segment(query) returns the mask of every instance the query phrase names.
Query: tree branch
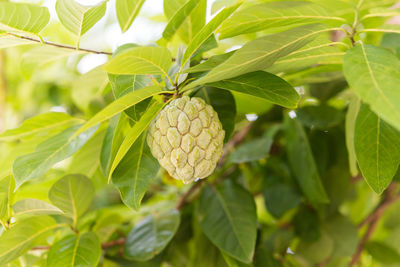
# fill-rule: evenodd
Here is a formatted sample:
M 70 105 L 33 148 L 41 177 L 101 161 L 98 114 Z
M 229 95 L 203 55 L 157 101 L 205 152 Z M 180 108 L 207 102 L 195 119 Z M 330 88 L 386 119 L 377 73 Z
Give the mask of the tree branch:
M 40 43 L 51 46 L 68 49 L 74 50 L 87 52 L 97 54 L 112 55 L 112 53 L 111 52 L 99 51 L 89 49 L 79 48 L 72 46 L 61 44 L 51 42 L 47 41 L 44 41 L 30 37 L 20 35 L 12 33 L 6 33 L 9 35 L 18 38 L 31 41 L 33 42 Z
M 359 260 L 364 249 L 365 245 L 370 239 L 372 235 L 378 224 L 379 220 L 387 209 L 391 205 L 400 199 L 400 193 L 395 194 L 396 188 L 396 183 L 392 182 L 392 183 L 388 188 L 383 199 L 370 215 L 366 218 L 358 225 L 358 229 L 361 229 L 363 226 L 368 225 L 368 227 L 365 233 L 361 239 L 358 245 L 357 249 L 352 258 L 350 265 L 351 266 L 355 265 Z

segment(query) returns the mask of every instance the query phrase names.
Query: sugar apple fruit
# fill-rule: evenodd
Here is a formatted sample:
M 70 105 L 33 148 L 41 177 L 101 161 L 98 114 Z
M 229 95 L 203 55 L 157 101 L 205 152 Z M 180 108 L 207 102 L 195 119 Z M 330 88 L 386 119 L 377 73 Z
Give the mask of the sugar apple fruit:
M 172 100 L 157 116 L 151 123 L 148 131 L 147 142 L 154 157 L 157 158 L 161 166 L 174 178 L 181 180 L 185 183 L 189 183 L 195 180 L 208 177 L 214 170 L 218 161 L 222 155 L 223 145 L 225 134 L 217 114 L 212 107 L 204 102 L 201 98 L 184 96 L 180 98 Z

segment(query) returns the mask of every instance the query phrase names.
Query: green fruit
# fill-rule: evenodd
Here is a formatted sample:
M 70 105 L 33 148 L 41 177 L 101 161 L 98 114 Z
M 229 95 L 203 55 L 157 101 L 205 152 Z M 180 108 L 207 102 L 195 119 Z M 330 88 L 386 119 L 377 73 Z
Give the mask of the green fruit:
M 167 170 L 170 175 L 175 178 L 181 180 L 185 183 L 189 183 L 197 179 L 205 178 L 212 174 L 222 154 L 225 133 L 219 120 L 218 115 L 211 106 L 205 103 L 201 98 L 184 96 L 184 97 L 171 101 L 158 115 L 152 122 L 150 126 L 147 141 L 153 155 L 159 162 L 162 167 Z

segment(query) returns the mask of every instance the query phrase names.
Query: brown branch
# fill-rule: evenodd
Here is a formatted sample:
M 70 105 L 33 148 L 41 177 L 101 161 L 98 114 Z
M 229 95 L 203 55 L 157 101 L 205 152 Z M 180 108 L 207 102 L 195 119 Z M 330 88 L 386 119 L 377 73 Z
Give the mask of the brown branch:
M 199 181 L 194 184 L 194 185 L 190 187 L 190 189 L 180 196 L 175 207 L 178 211 L 179 210 L 186 204 L 187 204 L 187 198 L 191 196 L 201 185 L 204 180 L 199 180 Z
M 395 187 L 396 183 L 392 183 L 388 188 L 384 198 L 379 205 L 375 208 L 373 212 L 362 221 L 358 226 L 359 229 L 375 220 L 375 219 L 379 219 L 388 208 L 394 203 L 398 200 L 400 199 L 400 194 L 394 195 Z
M 105 249 L 115 246 L 121 246 L 125 244 L 126 238 L 123 238 L 119 239 L 103 243 L 102 243 L 101 247 L 103 248 L 101 249 Z
M 350 263 L 350 266 L 352 266 L 356 264 L 359 260 L 364 249 L 365 244 L 367 243 L 372 235 L 372 234 L 376 228 L 379 218 L 375 218 L 374 220 L 369 223 L 366 233 L 363 236 L 359 243 L 356 251 Z
M 97 54 L 112 55 L 112 52 L 98 51 L 90 49 L 79 48 L 72 46 L 61 44 L 51 42 L 47 41 L 44 41 L 30 37 L 18 35 L 19 34 L 10 33 L 6 33 L 9 35 L 22 39 L 27 40 L 38 43 L 43 43 L 43 44 L 61 48 L 69 49 L 74 50 L 87 52 Z
M 352 258 L 350 265 L 351 266 L 355 265 L 359 260 L 364 249 L 365 245 L 370 239 L 374 231 L 375 230 L 380 219 L 386 210 L 395 202 L 400 199 L 400 193 L 395 194 L 396 188 L 396 183 L 392 182 L 386 191 L 384 197 L 380 203 L 369 216 L 368 216 L 358 225 L 358 229 L 361 229 L 363 226 L 368 225 L 368 227 L 365 233 L 361 239 L 358 245 L 357 249 Z
M 223 165 L 225 162 L 227 158 L 227 156 L 235 146 L 241 143 L 245 138 L 251 129 L 254 123 L 253 122 L 249 122 L 246 126 L 236 133 L 227 143 L 224 148 L 223 153 L 220 160 L 219 159 L 218 165 L 219 167 Z

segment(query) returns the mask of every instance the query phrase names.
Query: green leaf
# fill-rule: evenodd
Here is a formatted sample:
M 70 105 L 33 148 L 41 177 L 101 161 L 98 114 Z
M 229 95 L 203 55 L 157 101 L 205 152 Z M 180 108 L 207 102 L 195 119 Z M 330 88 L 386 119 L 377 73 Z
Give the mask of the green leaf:
M 233 258 L 226 253 L 222 251 L 221 252 L 221 253 L 225 261 L 229 267 L 253 267 L 253 265 L 251 264 L 246 264 L 239 261 Z
M 115 98 L 119 98 L 126 94 L 143 88 L 152 84 L 152 76 L 146 75 L 136 75 L 138 74 L 130 75 L 115 75 L 109 73 L 108 75 L 113 94 Z M 138 121 L 143 114 L 146 110 L 151 100 L 151 97 L 141 102 L 124 111 L 133 121 Z M 135 47 L 139 47 L 135 44 L 126 44 L 121 46 L 115 51 L 113 55 L 114 57 L 119 54 L 129 49 Z
M 138 223 L 135 226 L 130 232 L 126 239 L 124 253 L 125 257 L 132 260 L 143 261 L 149 260 L 162 251 L 171 240 L 175 234 L 180 224 L 180 213 L 176 210 L 171 210 L 166 212 L 158 214 L 153 214 L 148 216 Z
M 348 82 L 351 88 L 355 91 L 362 101 L 370 105 L 371 109 L 383 119 L 395 127 L 400 130 L 400 62 L 398 58 L 386 49 L 370 45 L 360 44 L 347 52 L 344 58 L 343 67 L 343 71 Z
M 46 266 L 50 267 L 69 266 L 78 266 L 93 267 L 97 266 L 100 258 L 101 252 L 101 248 L 99 240 L 97 236 L 92 232 L 84 232 L 86 233 L 75 235 L 68 235 L 52 245 L 48 253 Z
M 182 65 L 183 67 L 186 63 L 192 56 L 211 35 L 217 30 L 221 23 L 231 15 L 240 5 L 241 4 L 238 4 L 233 6 L 224 9 L 220 12 L 206 25 L 197 33 L 193 39 L 189 44 L 183 56 L 182 61 Z
M 11 35 L 3 34 L 0 33 L 0 49 L 1 49 L 18 46 L 25 45 L 37 44 L 36 42 L 29 40 L 19 38 Z M 39 40 L 38 38 L 37 40 Z
M 206 16 L 207 0 L 198 0 L 196 6 L 184 20 L 177 31 L 179 36 L 185 43 L 189 43 L 198 32 L 202 29 L 205 24 Z M 173 17 L 177 14 L 177 10 L 180 10 L 184 5 L 188 3 L 189 0 L 164 0 L 164 13 L 167 19 L 171 21 Z
M 366 244 L 366 249 L 373 258 L 379 262 L 380 262 L 386 265 L 397 264 L 400 262 L 400 255 L 396 250 L 396 249 L 384 243 L 377 241 L 371 241 Z
M 168 76 L 168 71 L 172 63 L 172 57 L 170 51 L 165 47 L 159 47 L 143 46 L 141 47 L 135 47 L 127 50 L 117 55 L 104 65 L 104 69 L 108 72 L 114 74 L 146 74 L 163 75 Z
M 125 136 L 125 132 L 130 129 L 128 121 L 125 115 L 117 115 L 111 119 L 105 135 L 102 146 L 100 154 L 100 163 L 102 170 L 103 174 L 108 178 L 109 171 L 113 160 Z
M 263 193 L 266 206 L 267 209 L 274 217 L 279 218 L 281 217 L 288 211 L 299 205 L 301 201 L 301 195 L 292 187 L 288 185 L 284 184 L 277 184 L 277 183 L 270 185 L 265 182 L 263 184 Z
M 290 108 L 296 107 L 299 100 L 299 96 L 295 89 L 291 85 L 281 78 L 269 73 L 261 71 L 257 71 L 228 79 L 223 79 L 216 82 L 206 83 L 209 85 L 215 87 L 239 92 L 262 98 L 279 105 Z
M 97 170 L 100 164 L 99 160 L 101 148 L 99 145 L 104 139 L 105 134 L 105 130 L 101 129 L 94 134 L 77 152 L 75 152 L 70 161 L 67 171 L 69 173 L 79 174 L 84 174 L 89 177 L 93 177 Z
M 212 56 L 208 59 L 200 64 L 194 66 L 182 72 L 188 73 L 192 73 L 209 71 L 211 70 L 220 64 L 225 61 L 236 52 L 234 51 L 233 51 L 223 54 Z
M 78 130 L 74 135 L 77 135 L 98 124 L 106 120 L 107 120 L 121 112 L 150 97 L 156 95 L 164 93 L 174 93 L 170 91 L 162 91 L 159 86 L 149 86 L 133 92 L 127 94 L 114 101 L 107 106 L 102 110 L 95 115 Z
M 314 242 L 309 242 L 301 240 L 298 245 L 296 250 L 295 253 L 301 257 L 303 257 L 308 262 L 316 264 L 324 260 L 329 257 L 329 256 L 332 252 L 333 248 L 333 240 L 324 232 L 323 232 L 318 240 Z
M 41 7 L 36 5 L 32 5 L 25 3 L 14 3 L 1 1 L 0 4 L 0 29 L 7 31 L 21 31 L 30 33 L 37 34 L 47 25 L 50 19 L 50 13 L 46 7 Z
M 46 215 L 61 214 L 64 212 L 63 211 L 56 207 L 44 201 L 36 199 L 23 199 L 13 204 L 12 208 L 16 217 L 27 216 L 42 215 Z
M 141 8 L 145 1 L 146 0 L 117 0 L 116 3 L 116 9 L 117 17 L 120 27 L 122 31 L 123 32 L 127 31 L 136 17 L 138 15 Z
M 3 265 L 17 258 L 27 252 L 31 248 L 38 244 L 42 243 L 43 238 L 51 231 L 66 225 L 58 224 L 51 217 L 45 216 L 40 216 L 38 217 L 34 217 L 19 221 L 9 230 L 3 233 L 0 237 L 0 261 Z
M 152 155 L 146 141 L 146 133 L 143 133 L 130 148 L 123 159 L 120 162 L 112 174 L 112 183 L 117 187 L 120 192 L 122 200 L 127 206 L 135 210 L 139 209 L 141 201 L 151 182 L 156 176 L 159 169 L 159 163 Z
M 162 36 L 165 40 L 169 41 L 174 35 L 179 28 L 183 23 L 185 20 L 199 3 L 201 1 L 197 0 L 188 0 L 185 4 L 181 6 L 171 18 L 165 28 L 162 34 Z
M 127 132 L 126 136 L 117 152 L 113 161 L 112 162 L 108 178 L 109 182 L 113 173 L 115 169 L 138 138 L 147 128 L 150 123 L 157 115 L 165 105 L 162 101 L 154 100 L 144 114 L 136 124 Z
M 311 2 L 293 1 L 283 1 L 281 2 L 271 2 L 252 5 L 242 9 L 235 13 L 221 25 L 219 32 L 221 33 L 220 38 L 221 39 L 227 38 L 242 34 L 246 34 L 276 27 L 289 26 L 294 26 L 308 23 L 312 23 L 328 21 L 333 21 L 339 26 L 347 21 L 343 18 L 330 15 L 323 7 Z
M 223 90 L 219 90 L 215 88 L 209 87 L 203 87 L 192 96 L 203 98 L 205 102 L 211 105 L 217 113 L 220 120 L 223 128 L 225 131 L 225 136 L 224 141 L 226 142 L 231 136 L 234 130 L 236 113 L 236 109 L 235 100 L 232 94 L 228 91 Z
M 17 157 L 13 164 L 13 173 L 17 188 L 27 181 L 43 174 L 49 170 L 53 165 L 69 157 L 76 152 L 79 148 L 83 146 L 98 128 L 94 127 L 78 135 L 73 136 L 80 125 L 71 127 L 64 131 L 46 140 L 38 145 L 33 153 Z
M 354 137 L 355 125 L 358 112 L 361 104 L 360 100 L 356 96 L 352 96 L 346 115 L 345 123 L 346 137 L 346 145 L 348 153 L 350 172 L 353 177 L 358 175 L 359 171 L 357 166 L 357 162 L 355 150 L 354 145 Z
M 108 80 L 107 73 L 103 70 L 102 66 L 99 66 L 78 77 L 73 83 L 72 88 L 72 92 L 71 96 L 77 106 L 84 111 L 88 110 L 91 103 L 95 100 L 100 98 L 103 91 L 107 85 L 109 81 Z
M 63 59 L 73 55 L 83 54 L 87 52 L 79 50 L 69 49 L 45 45 L 41 45 L 31 49 L 22 55 L 21 68 L 23 74 L 26 78 L 30 78 L 32 74 L 35 70 L 39 69 L 44 66 L 57 60 Z
M 290 165 L 296 179 L 305 195 L 312 204 L 327 203 L 329 200 L 326 193 L 320 178 L 318 171 L 310 146 L 307 136 L 302 126 L 298 121 L 287 116 L 285 120 L 286 148 Z
M 75 227 L 78 219 L 89 207 L 91 203 L 94 196 L 95 189 L 91 180 L 86 177 L 87 176 L 76 174 L 67 175 L 58 180 L 54 185 L 50 188 L 48 196 L 51 202 L 65 213 L 65 214 L 73 219 L 73 226 Z
M 275 125 L 270 127 L 262 137 L 254 139 L 246 143 L 242 144 L 235 148 L 235 151 L 230 155 L 229 160 L 234 163 L 241 163 L 255 161 L 265 158 L 269 155 L 270 148 L 274 140 L 274 136 L 281 127 L 277 125 Z
M 203 77 L 185 87 L 186 90 L 201 84 L 204 84 L 227 79 L 247 73 L 265 69 L 271 66 L 277 59 L 286 55 L 302 47 L 313 40 L 320 33 L 330 30 L 320 24 L 314 24 L 299 27 L 275 34 L 264 36 L 246 43 L 243 47 L 237 50 L 234 54 L 221 64 L 214 68 Z
M 79 38 L 83 35 L 91 28 L 104 16 L 106 9 L 107 5 L 107 1 L 101 1 L 98 5 L 94 6 L 86 6 L 79 4 L 73 0 L 57 0 L 56 5 L 56 11 L 59 18 L 62 24 L 71 32 L 78 37 L 78 45 L 79 43 Z
M 298 119 L 303 125 L 312 129 L 325 129 L 336 126 L 343 121 L 344 115 L 342 111 L 330 106 L 326 105 L 320 105 L 316 106 L 306 106 L 296 110 L 296 114 Z
M 197 211 L 197 215 L 201 228 L 208 238 L 220 249 L 236 259 L 245 263 L 251 263 L 253 256 L 255 247 L 257 222 L 256 208 L 253 198 L 250 193 L 238 185 L 232 183 L 227 179 L 219 189 L 209 186 L 203 189 Z
M 341 215 L 337 215 L 328 219 L 326 222 L 325 228 L 328 235 L 330 236 L 334 243 L 334 245 L 332 257 L 348 257 L 352 256 L 355 252 L 359 241 L 357 228 L 348 218 Z
M 366 104 L 362 104 L 358 113 L 355 124 L 354 135 L 354 144 L 357 160 L 362 174 L 368 184 L 376 193 L 380 194 L 389 185 L 397 171 L 400 161 L 400 133 L 394 128 L 383 120 L 379 116 L 372 112 Z
M 51 136 L 54 131 L 59 131 L 64 129 L 74 124 L 81 122 L 80 119 L 73 118 L 66 113 L 56 112 L 51 112 L 49 113 L 40 114 L 34 117 L 28 119 L 24 121 L 20 127 L 14 129 L 8 130 L 0 134 L 0 141 L 12 141 L 32 136 L 37 134 Z
M 7 176 L 1 179 L 0 180 L 0 222 L 4 223 L 4 221 L 8 219 L 9 214 L 13 199 L 13 193 L 15 185 L 14 180 L 11 176 Z

